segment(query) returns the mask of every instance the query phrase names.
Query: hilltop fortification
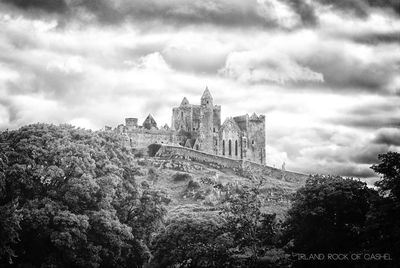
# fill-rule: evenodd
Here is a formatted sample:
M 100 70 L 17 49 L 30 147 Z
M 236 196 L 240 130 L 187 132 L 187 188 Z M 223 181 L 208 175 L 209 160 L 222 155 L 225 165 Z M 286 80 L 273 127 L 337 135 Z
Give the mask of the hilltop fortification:
M 200 104 L 190 104 L 185 96 L 180 105 L 172 109 L 172 123 L 170 128 L 167 124 L 159 128 L 154 118 L 149 114 L 141 126 L 138 126 L 138 118 L 125 118 L 125 125 L 121 124 L 114 130 L 126 136 L 127 145 L 136 148 L 145 147 L 153 143 L 172 145 L 178 145 L 206 153 L 225 157 L 238 160 L 246 160 L 265 165 L 265 116 L 261 115 L 257 116 L 254 112 L 250 117 L 248 114 L 234 117 L 228 117 L 221 125 L 221 105 L 215 105 L 212 95 L 207 87 L 200 99 Z M 111 128 L 106 127 L 106 130 L 111 130 Z

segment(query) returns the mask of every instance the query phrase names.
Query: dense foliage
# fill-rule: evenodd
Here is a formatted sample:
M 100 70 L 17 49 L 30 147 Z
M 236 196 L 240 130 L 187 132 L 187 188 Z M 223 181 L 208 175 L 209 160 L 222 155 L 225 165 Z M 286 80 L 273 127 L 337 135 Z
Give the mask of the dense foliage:
M 361 181 L 328 176 L 311 176 L 307 181 L 305 186 L 298 190 L 293 199 L 292 207 L 288 212 L 288 216 L 284 225 L 284 238 L 288 244 L 288 251 L 304 254 L 336 253 L 343 254 L 364 254 L 358 261 L 350 260 L 341 262 L 333 261 L 327 261 L 324 265 L 328 264 L 332 267 L 339 267 L 346 264 L 355 267 L 396 267 L 400 259 L 400 198 L 399 194 L 400 184 L 400 154 L 395 152 L 388 152 L 387 154 L 379 155 L 380 163 L 372 166 L 372 169 L 381 175 L 381 179 L 375 183 L 376 189 L 371 188 Z M 298 261 L 294 259 L 296 267 L 319 267 L 323 263 L 319 260 Z M 371 261 L 371 256 L 375 256 Z
M 138 169 L 134 165 L 130 153 L 119 146 L 120 142 L 119 137 L 107 132 L 93 132 L 66 125 L 60 127 L 43 124 L 25 126 L 17 131 L 2 132 L 0 136 L 1 151 L 0 158 L 0 237 L 0 266 L 11 265 L 22 265 L 66 267 L 74 266 L 87 267 L 124 267 L 128 266 L 139 267 L 148 259 L 146 244 L 150 232 L 154 230 L 165 212 L 154 192 L 149 191 L 139 192 L 133 179 Z
M 229 264 L 228 257 L 228 248 L 231 243 L 230 239 L 223 233 L 222 224 L 217 218 L 195 217 L 186 216 L 178 219 L 174 219 L 169 222 L 164 231 L 159 234 L 153 242 L 154 258 L 152 262 L 154 267 L 170 267 L 176 265 L 183 267 L 225 267 Z
M 156 267 L 274 267 L 283 267 L 287 262 L 287 257 L 282 250 L 277 248 L 279 229 L 280 225 L 276 218 L 275 214 L 266 214 L 261 211 L 261 203 L 258 199 L 258 190 L 256 186 L 233 194 L 226 199 L 225 204 L 217 215 L 196 217 L 184 216 L 178 219 L 173 219 L 167 223 L 165 230 L 156 237 L 152 248 L 155 254 L 152 264 Z
M 93 132 L 66 125 L 58 126 L 43 124 L 24 126 L 20 130 L 0 132 L 0 266 L 23 267 L 309 267 L 320 267 L 326 263 L 295 260 L 292 253 L 390 253 L 391 261 L 383 263 L 385 267 L 395 267 L 400 258 L 400 153 L 391 152 L 379 156 L 380 162 L 371 168 L 382 176 L 373 189 L 359 180 L 328 176 L 311 176 L 303 187 L 293 196 L 292 205 L 283 223 L 273 214 L 268 214 L 263 211 L 261 184 L 232 188 L 211 212 L 195 214 L 182 214 L 166 217 L 166 206 L 170 200 L 164 192 L 155 190 L 154 185 L 164 180 L 155 168 L 150 166 L 143 172 L 136 163 L 147 164 L 143 159 L 135 161 L 134 156 L 144 158 L 145 152 L 131 151 L 123 147 L 121 137 L 109 132 Z M 186 183 L 188 192 L 200 191 L 203 182 L 196 180 L 186 173 L 177 173 L 169 179 L 175 183 Z M 352 262 L 349 267 L 380 266 L 379 262 Z M 137 174 L 146 177 L 139 186 L 135 183 Z M 159 149 L 159 145 L 153 145 L 148 148 L 152 155 Z M 331 266 L 340 267 L 349 263 L 332 261 Z M 215 183 L 214 188 L 219 189 L 221 185 Z
M 288 212 L 288 217 L 286 222 L 287 230 L 287 235 L 292 238 L 294 244 L 293 248 L 294 252 L 313 253 L 317 252 L 321 253 L 358 251 L 362 243 L 363 231 L 365 226 L 367 213 L 370 209 L 373 200 L 378 197 L 375 191 L 367 187 L 366 183 L 351 179 L 344 179 L 339 177 L 323 176 L 312 176 L 307 181 L 305 186 L 296 193 L 292 207 Z
M 375 251 L 382 251 L 389 252 L 394 259 L 398 262 L 400 262 L 400 153 L 394 152 L 389 152 L 386 154 L 379 155 L 380 163 L 372 166 L 372 169 L 376 172 L 381 175 L 381 179 L 374 184 L 377 187 L 381 197 L 375 204 L 368 216 L 368 234 L 370 238 L 368 246 Z

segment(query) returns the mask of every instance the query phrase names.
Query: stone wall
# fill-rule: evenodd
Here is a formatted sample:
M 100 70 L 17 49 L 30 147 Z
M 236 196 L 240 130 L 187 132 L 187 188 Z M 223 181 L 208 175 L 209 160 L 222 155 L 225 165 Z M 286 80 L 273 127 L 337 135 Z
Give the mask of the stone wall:
M 178 134 L 174 131 L 160 130 L 134 129 L 136 130 L 127 131 L 123 133 L 126 138 L 126 145 L 135 148 L 142 148 L 154 143 L 163 144 L 179 144 L 185 137 Z
M 184 147 L 178 146 L 163 145 L 157 153 L 156 156 L 160 157 L 177 158 L 183 158 L 188 160 L 192 160 L 197 162 L 209 164 L 214 167 L 219 168 L 230 168 L 236 171 L 241 171 L 242 161 L 232 159 L 203 152 Z
M 305 174 L 279 169 L 265 165 L 260 165 L 260 164 L 249 161 L 243 161 L 242 170 L 245 176 L 247 177 L 255 175 L 258 175 L 265 174 L 269 176 L 274 178 L 278 178 L 286 181 L 297 182 L 303 182 L 310 176 Z
M 181 158 L 198 162 L 203 163 L 215 168 L 229 168 L 241 174 L 246 177 L 251 178 L 255 176 L 267 175 L 271 177 L 293 182 L 303 182 L 310 176 L 304 174 L 278 169 L 268 166 L 245 160 L 237 160 L 221 156 L 214 155 L 184 147 L 179 146 L 163 145 L 157 153 L 156 156 L 164 158 Z

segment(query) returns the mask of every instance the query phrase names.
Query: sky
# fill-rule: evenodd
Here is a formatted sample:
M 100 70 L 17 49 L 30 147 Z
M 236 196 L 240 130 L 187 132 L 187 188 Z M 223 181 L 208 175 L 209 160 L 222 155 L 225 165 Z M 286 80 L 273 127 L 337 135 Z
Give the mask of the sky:
M 267 138 L 266 159 L 268 165 L 280 167 L 284 161 L 287 169 L 308 173 L 319 173 L 358 177 L 368 180 L 377 177 L 369 167 L 378 161 L 377 154 L 400 149 L 400 0 L 150 0 L 0 0 L 0 130 L 16 129 L 24 125 L 39 122 L 58 124 L 65 123 L 95 130 L 124 123 L 124 117 L 137 117 L 141 123 L 150 112 L 159 125 L 171 124 L 172 107 L 178 106 L 184 96 L 193 104 L 198 104 L 206 85 L 211 90 L 215 104 L 222 105 L 222 118 L 250 113 L 265 114 Z

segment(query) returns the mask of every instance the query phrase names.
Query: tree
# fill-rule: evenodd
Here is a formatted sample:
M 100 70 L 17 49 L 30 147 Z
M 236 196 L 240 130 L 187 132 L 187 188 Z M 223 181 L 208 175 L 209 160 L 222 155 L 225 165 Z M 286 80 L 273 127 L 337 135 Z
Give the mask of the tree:
M 195 217 L 180 215 L 179 218 L 174 218 L 168 222 L 164 230 L 157 235 L 153 241 L 152 246 L 154 257 L 151 263 L 154 267 L 227 267 L 229 263 L 229 256 L 227 250 L 231 242 L 229 238 L 225 235 L 221 226 L 222 222 L 216 217 Z
M 230 252 L 231 258 L 245 266 L 250 267 L 284 267 L 286 264 L 286 257 L 282 250 L 277 248 L 280 232 L 280 223 L 276 218 L 276 214 L 268 214 L 261 211 L 262 206 L 259 189 L 263 182 L 261 182 L 253 188 L 246 187 L 242 190 L 228 196 L 222 209 L 221 214 L 225 222 L 223 227 L 224 231 L 232 241 Z
M 398 263 L 400 259 L 400 174 L 400 153 L 394 152 L 387 152 L 389 153 L 379 155 L 380 164 L 376 164 L 371 167 L 373 170 L 381 175 L 381 179 L 374 184 L 378 189 L 381 198 L 376 201 L 368 216 L 367 227 L 368 236 L 367 247 L 372 251 L 390 253 L 393 260 Z
M 382 196 L 392 199 L 393 201 L 400 202 L 400 153 L 396 152 L 387 152 L 389 153 L 379 155 L 378 158 L 381 162 L 370 167 L 376 172 L 381 175 L 381 180 L 377 181 L 375 184 L 378 188 Z
M 21 217 L 17 210 L 18 205 L 17 200 L 4 205 L 0 207 L 0 260 L 3 259 L 8 263 L 12 263 L 14 258 L 16 257 L 14 247 L 14 245 L 18 243 L 19 239 L 19 233 L 21 229 L 20 225 Z
M 359 252 L 363 245 L 364 231 L 367 214 L 373 202 L 377 197 L 376 191 L 367 187 L 366 183 L 352 179 L 345 179 L 340 177 L 322 176 L 317 175 L 309 178 L 306 182 L 305 186 L 298 190 L 294 197 L 292 206 L 288 212 L 288 216 L 284 225 L 286 229 L 285 231 L 286 241 L 293 243 L 292 251 L 302 253 L 343 253 L 355 251 Z
M 147 211 L 154 208 L 141 200 L 145 197 L 139 193 L 134 177 L 138 170 L 133 161 L 134 156 L 122 146 L 123 138 L 111 132 L 94 132 L 65 125 L 57 126 L 45 124 L 35 124 L 23 127 L 15 131 L 8 131 L 0 133 L 0 255 L 0 266 L 45 266 L 68 267 L 112 267 L 141 266 L 146 260 L 146 245 L 142 243 L 138 230 L 146 229 L 147 222 L 128 220 L 130 214 L 135 211 L 137 217 L 147 217 Z M 152 216 L 156 223 L 163 215 L 162 205 L 158 205 L 161 212 Z

